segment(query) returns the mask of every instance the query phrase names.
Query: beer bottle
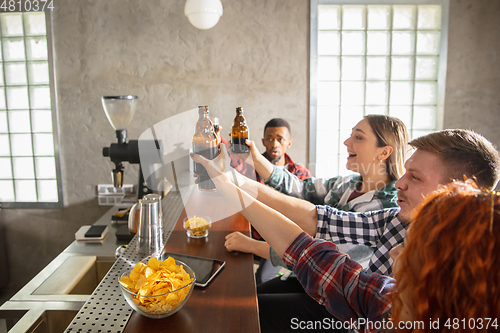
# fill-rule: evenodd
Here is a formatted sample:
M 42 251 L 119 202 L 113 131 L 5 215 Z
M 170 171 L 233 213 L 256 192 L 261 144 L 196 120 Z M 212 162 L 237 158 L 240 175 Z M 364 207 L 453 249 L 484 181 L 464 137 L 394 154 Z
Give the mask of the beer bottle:
M 196 124 L 192 144 L 193 152 L 211 160 L 217 157 L 219 153 L 216 136 L 214 130 L 213 124 L 209 117 L 209 111 L 208 106 L 199 106 L 199 118 Z M 215 191 L 216 189 L 215 185 L 209 176 L 205 168 L 200 163 L 194 163 L 194 171 L 198 176 L 198 186 L 201 191 Z
M 245 145 L 245 140 L 249 138 L 249 131 L 247 126 L 246 121 L 243 115 L 243 111 L 242 107 L 236 107 L 236 115 L 232 129 L 231 138 L 232 136 L 231 148 L 234 153 L 245 153 L 249 152 L 249 146 Z

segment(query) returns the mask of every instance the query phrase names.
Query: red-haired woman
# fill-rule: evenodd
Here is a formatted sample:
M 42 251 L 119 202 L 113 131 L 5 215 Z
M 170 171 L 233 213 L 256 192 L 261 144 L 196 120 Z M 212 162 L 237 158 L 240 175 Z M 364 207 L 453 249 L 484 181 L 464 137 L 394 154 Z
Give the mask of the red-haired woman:
M 368 331 L 389 331 L 436 332 L 440 331 L 461 332 L 497 331 L 500 327 L 500 220 L 500 196 L 493 192 L 482 191 L 472 184 L 455 182 L 428 196 L 417 211 L 406 236 L 405 244 L 391 250 L 394 261 L 394 279 L 379 274 L 365 275 L 357 264 L 336 251 L 331 243 L 314 240 L 301 233 L 284 254 L 285 262 L 294 267 L 294 271 L 310 296 L 326 306 L 329 311 L 338 318 L 356 324 L 365 324 L 364 329 Z
M 481 191 L 470 182 L 466 184 L 457 182 L 442 189 L 427 198 L 418 211 L 407 234 L 404 248 L 395 248 L 390 255 L 397 258 L 394 267 L 397 291 L 391 298 L 393 303 L 392 314 L 394 322 L 425 322 L 425 328 L 414 332 L 437 331 L 469 332 L 482 331 L 498 331 L 500 327 L 500 244 L 500 196 L 495 192 Z

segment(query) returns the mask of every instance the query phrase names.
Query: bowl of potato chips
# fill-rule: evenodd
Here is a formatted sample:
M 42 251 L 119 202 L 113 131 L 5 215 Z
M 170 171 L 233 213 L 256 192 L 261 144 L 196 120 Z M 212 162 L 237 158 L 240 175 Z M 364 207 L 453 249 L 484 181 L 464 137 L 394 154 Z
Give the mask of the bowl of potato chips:
M 167 317 L 175 313 L 181 309 L 187 301 L 191 295 L 195 285 L 196 277 L 194 271 L 188 266 L 182 262 L 169 257 L 162 261 L 153 257 L 137 263 L 131 271 L 124 272 L 120 277 L 119 282 L 120 288 L 128 304 L 136 311 L 142 315 L 151 318 L 162 318 Z
M 188 217 L 184 219 L 184 227 L 186 230 L 188 236 L 192 238 L 203 238 L 208 236 L 208 230 L 211 225 L 211 218 L 204 216 L 196 216 L 196 215 L 192 217 Z

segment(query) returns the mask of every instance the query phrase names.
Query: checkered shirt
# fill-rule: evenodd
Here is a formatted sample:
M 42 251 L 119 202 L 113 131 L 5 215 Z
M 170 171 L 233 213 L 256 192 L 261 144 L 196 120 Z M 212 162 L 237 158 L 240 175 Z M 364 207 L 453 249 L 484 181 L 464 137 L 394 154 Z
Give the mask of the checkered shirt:
M 391 310 L 391 303 L 387 294 L 394 289 L 394 280 L 389 277 L 377 274 L 366 274 L 358 263 L 349 259 L 347 255 L 338 252 L 337 246 L 330 242 L 314 239 L 304 232 L 298 236 L 285 253 L 283 258 L 286 264 L 292 267 L 294 272 L 307 293 L 320 304 L 324 305 L 329 312 L 340 320 L 356 324 L 359 318 L 363 318 L 373 323 L 387 321 Z M 373 332 L 374 325 L 371 327 L 364 327 L 365 332 Z M 351 327 L 357 330 L 361 327 Z
M 350 243 L 355 244 L 362 244 L 375 248 L 375 252 L 371 258 L 366 272 L 369 274 L 375 272 L 385 275 L 391 275 L 393 261 L 389 255 L 389 251 L 395 246 L 403 242 L 406 233 L 405 224 L 398 219 L 399 208 L 393 208 L 367 212 L 363 213 L 358 213 L 341 211 L 331 207 L 316 205 L 318 218 L 318 222 L 316 238 L 331 241 L 340 244 Z
M 398 191 L 395 186 L 395 181 L 392 181 L 382 188 L 370 191 L 352 200 L 345 202 L 342 198 L 349 197 L 356 189 L 358 185 L 362 180 L 361 175 L 357 174 L 345 176 L 340 176 L 326 179 L 314 178 L 310 178 L 303 181 L 298 180 L 288 173 L 281 170 L 276 169 L 266 183 L 286 194 L 302 198 L 316 204 L 327 205 L 343 211 L 360 212 L 375 211 L 387 208 L 399 208 L 396 201 Z M 360 260 L 366 268 L 366 273 L 374 273 L 387 274 L 390 269 L 388 270 L 385 262 L 380 263 L 375 255 L 370 256 L 365 254 L 367 250 L 362 250 L 362 258 L 356 257 L 356 249 L 363 249 L 364 246 L 347 248 L 343 245 L 340 252 L 350 252 L 353 260 Z M 271 248 L 270 255 L 272 264 L 276 266 L 282 265 L 282 260 Z M 346 238 L 336 244 L 350 244 Z M 369 247 L 374 253 L 378 253 L 380 249 L 373 247 Z M 385 256 L 381 259 L 385 261 Z M 375 268 L 380 267 L 380 271 Z M 360 242 L 356 244 L 364 244 Z

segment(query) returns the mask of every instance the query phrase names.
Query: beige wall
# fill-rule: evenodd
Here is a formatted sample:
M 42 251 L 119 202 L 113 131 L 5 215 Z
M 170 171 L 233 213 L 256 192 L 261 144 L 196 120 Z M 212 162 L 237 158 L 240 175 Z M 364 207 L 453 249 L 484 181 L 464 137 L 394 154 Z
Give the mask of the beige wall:
M 448 65 L 446 87 L 444 128 L 470 128 L 482 134 L 500 148 L 500 28 L 498 21 L 500 14 L 500 1 L 492 0 L 450 0 L 450 15 L 448 53 Z
M 183 14 L 184 1 L 174 0 L 97 1 L 67 0 L 57 2 L 53 20 L 61 149 L 66 208 L 57 210 L 0 210 L 0 220 L 6 230 L 11 281 L 10 288 L 16 289 L 22 286 L 70 243 L 80 225 L 91 224 L 108 209 L 97 205 L 94 186 L 100 183 L 110 183 L 111 162 L 101 155 L 102 148 L 115 140 L 114 133 L 105 116 L 100 101 L 100 95 L 133 94 L 140 96 L 138 110 L 129 129 L 129 138 L 135 139 L 146 129 L 165 118 L 200 105 L 209 105 L 213 116 L 219 116 L 224 133 L 229 133 L 236 106 L 243 106 L 251 129 L 251 137 L 260 143 L 264 123 L 273 116 L 289 119 L 293 130 L 294 144 L 289 152 L 297 162 L 306 164 L 308 142 L 309 0 L 271 0 L 223 1 L 224 15 L 213 29 L 202 31 L 191 26 Z M 444 123 L 445 127 L 473 128 L 500 146 L 500 93 L 499 45 L 500 27 L 495 23 L 500 14 L 500 3 L 496 0 L 450 0 L 449 56 Z M 125 183 L 136 183 L 137 168 L 126 165 Z

